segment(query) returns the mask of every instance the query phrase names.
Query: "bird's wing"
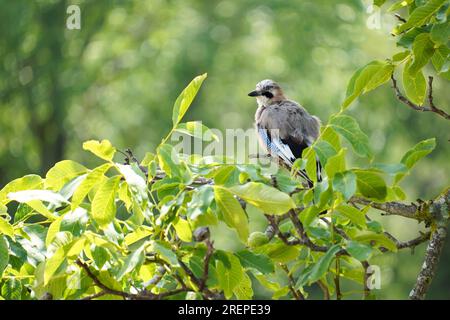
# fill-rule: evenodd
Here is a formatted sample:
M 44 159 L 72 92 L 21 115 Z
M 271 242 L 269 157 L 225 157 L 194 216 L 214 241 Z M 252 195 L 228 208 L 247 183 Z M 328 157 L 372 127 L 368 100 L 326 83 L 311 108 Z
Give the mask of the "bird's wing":
M 317 138 L 319 134 L 320 123 L 317 118 L 308 114 L 307 111 L 296 103 L 288 100 L 268 107 L 261 115 L 258 122 L 259 126 L 269 132 L 272 139 L 272 143 L 277 146 L 282 155 L 278 155 L 283 159 L 286 158 L 293 162 L 297 158 L 301 157 L 301 151 L 312 144 Z
M 285 163 L 291 166 L 295 160 L 295 158 L 288 146 L 283 143 L 277 136 L 272 136 L 270 131 L 263 127 L 257 125 L 258 136 L 261 143 L 267 150 L 271 155 L 280 157 Z

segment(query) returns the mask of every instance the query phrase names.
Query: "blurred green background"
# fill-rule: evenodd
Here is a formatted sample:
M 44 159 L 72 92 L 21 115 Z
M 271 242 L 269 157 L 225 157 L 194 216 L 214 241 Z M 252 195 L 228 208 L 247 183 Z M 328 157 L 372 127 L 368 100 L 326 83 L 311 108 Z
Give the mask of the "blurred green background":
M 89 139 L 108 139 L 119 149 L 131 148 L 141 159 L 145 152 L 153 150 L 171 127 L 172 105 L 178 94 L 193 77 L 206 71 L 209 75 L 187 116 L 188 120 L 202 120 L 207 126 L 223 130 L 227 128 L 251 128 L 256 105 L 246 94 L 262 79 L 271 78 L 279 82 L 289 97 L 299 102 L 324 122 L 337 110 L 344 97 L 348 79 L 357 68 L 374 59 L 386 59 L 398 50 L 390 31 L 396 20 L 392 15 L 376 12 L 370 1 L 280 0 L 267 1 L 255 0 L 236 1 L 166 0 L 133 1 L 93 0 L 89 1 L 35 0 L 0 0 L 0 188 L 8 181 L 28 173 L 44 173 L 58 160 L 69 158 L 89 165 L 94 159 L 81 149 L 82 142 Z M 409 200 L 433 198 L 449 184 L 449 123 L 434 114 L 420 114 L 399 103 L 388 84 L 359 100 L 347 111 L 354 116 L 368 135 L 378 162 L 398 162 L 407 150 L 422 139 L 437 137 L 437 149 L 421 162 L 403 184 Z M 407 297 L 421 266 L 425 245 L 420 245 L 412 256 L 409 251 L 374 259 L 382 269 L 382 289 L 377 292 L 380 298 L 401 299 Z M 450 299 L 450 244 L 448 242 L 428 298 Z M 416 236 L 419 229 L 415 222 L 394 218 L 381 218 L 387 229 L 403 241 Z M 66 29 L 67 7 L 77 3 L 81 9 L 81 30 Z M 435 84 L 435 103 L 446 108 L 449 102 L 449 83 L 437 78 Z M 229 247 L 235 245 L 230 239 L 234 233 L 223 232 L 216 244 Z M 262 291 L 257 297 L 265 298 Z M 356 159 L 355 164 L 365 165 Z

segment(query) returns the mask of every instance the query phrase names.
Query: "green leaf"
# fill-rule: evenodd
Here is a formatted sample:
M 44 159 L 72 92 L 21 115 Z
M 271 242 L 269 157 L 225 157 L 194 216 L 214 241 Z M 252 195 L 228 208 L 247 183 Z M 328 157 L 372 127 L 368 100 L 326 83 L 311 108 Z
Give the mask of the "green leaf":
M 346 169 L 345 158 L 346 149 L 344 148 L 339 151 L 339 153 L 334 156 L 330 157 L 325 167 L 325 171 L 327 175 L 330 180 L 334 177 L 336 173 L 343 171 Z
M 173 110 L 172 121 L 175 128 L 184 116 L 195 97 L 207 75 L 206 72 L 205 74 L 195 77 L 189 84 L 181 93 L 178 97 L 174 105 Z
M 322 256 L 320 258 L 316 263 L 312 269 L 307 279 L 309 283 L 313 283 L 320 279 L 324 276 L 336 254 L 341 250 L 340 246 L 338 244 L 334 244 L 336 245 L 331 246 L 326 253 Z
M 336 150 L 328 141 L 324 140 L 318 140 L 313 146 L 314 149 L 316 153 L 319 158 L 320 162 L 324 167 L 326 163 L 327 163 L 328 159 L 333 156 L 336 155 L 337 151 Z
M 317 171 L 316 154 L 313 148 L 312 147 L 308 147 L 303 150 L 302 155 L 302 160 L 306 160 L 306 164 L 305 169 L 307 175 L 313 182 L 317 182 Z
M 398 173 L 404 173 L 407 171 L 407 167 L 402 163 L 390 164 L 378 163 L 374 163 L 373 166 L 373 168 L 380 170 L 390 175 L 394 175 Z
M 193 137 L 200 139 L 204 141 L 210 141 L 212 140 L 219 141 L 218 137 L 206 126 L 201 123 L 201 121 L 193 121 L 189 122 L 183 123 L 178 124 L 175 130 L 175 131 L 186 134 Z
M 403 62 L 405 60 L 410 57 L 411 52 L 409 50 L 405 50 L 407 51 L 400 52 L 394 55 L 392 58 L 393 61 L 399 63 Z
M 365 261 L 369 259 L 373 251 L 372 247 L 368 245 L 359 243 L 355 241 L 348 241 L 345 248 L 346 250 L 351 256 L 360 261 Z
M 440 7 L 444 4 L 446 0 L 430 0 L 424 5 L 415 9 L 410 16 L 407 22 L 404 23 L 394 30 L 394 34 L 398 34 L 410 28 L 423 25 L 430 19 L 432 15 L 438 11 Z
M 405 66 L 403 72 L 403 84 L 407 98 L 419 106 L 423 105 L 425 98 L 427 86 L 425 78 L 422 72 L 420 71 L 413 73 L 409 71 L 409 70 L 411 64 L 410 60 Z
M 14 229 L 12 225 L 7 221 L 4 219 L 0 217 L 0 235 L 3 234 L 7 235 L 13 239 L 14 239 Z
M 361 95 L 370 91 L 376 88 L 389 80 L 392 73 L 394 69 L 394 65 L 387 62 L 374 60 L 363 67 L 357 70 L 351 78 L 347 87 L 347 91 L 346 98 L 341 107 L 342 110 L 345 110 L 355 99 Z
M 192 240 L 192 231 L 189 222 L 186 220 L 178 217 L 173 223 L 173 225 L 177 234 L 177 235 L 182 241 L 187 242 L 191 242 Z
M 310 226 L 310 225 L 320 213 L 319 209 L 315 206 L 310 206 L 300 212 L 300 220 L 306 229 L 307 228 Z
M 144 251 L 145 245 L 142 245 L 137 249 L 129 254 L 124 260 L 124 262 L 121 268 L 117 274 L 117 280 L 121 280 L 125 275 L 139 268 L 142 264 L 144 260 Z
M 31 200 L 25 203 L 36 212 L 42 215 L 51 221 L 55 220 L 57 216 L 53 213 L 39 200 Z
M 360 193 L 367 198 L 371 198 L 379 200 L 383 200 L 387 195 L 387 191 L 386 184 L 384 180 L 379 174 L 379 173 L 375 171 L 358 169 L 353 170 L 357 177 L 357 188 Z
M 14 180 L 5 185 L 0 191 L 0 203 L 6 205 L 10 201 L 7 197 L 8 193 L 14 192 L 31 189 L 40 189 L 43 185 L 43 181 L 41 177 L 37 175 L 26 175 L 26 176 Z
M 258 182 L 250 182 L 246 184 L 235 186 L 228 189 L 230 191 L 252 205 L 264 212 L 270 214 L 283 214 L 296 207 L 295 203 L 290 197 L 290 196 L 274 188 Z
M 298 258 L 300 251 L 298 247 L 294 246 L 289 246 L 281 242 L 271 243 L 259 248 L 254 252 L 260 253 L 264 253 L 275 262 L 285 263 L 289 262 Z
M 29 203 L 32 201 L 37 200 L 47 202 L 57 207 L 61 206 L 61 205 L 69 202 L 65 199 L 58 193 L 48 190 L 24 190 L 22 191 L 13 192 L 8 194 L 8 198 L 11 200 L 16 201 L 20 203 Z
M 116 212 L 115 197 L 119 184 L 121 177 L 119 176 L 114 176 L 105 181 L 99 188 L 94 197 L 92 204 L 92 216 L 95 221 L 101 226 L 105 226 L 112 222 L 115 216 Z
M 376 243 L 376 244 L 385 248 L 391 251 L 395 252 L 397 251 L 397 247 L 395 243 L 385 235 L 380 233 L 368 232 L 367 232 L 360 235 L 353 237 L 353 240 L 360 242 L 368 243 L 368 244 L 372 245 L 372 243 Z
M 430 139 L 424 140 L 415 145 L 414 147 L 407 152 L 405 154 L 402 158 L 401 161 L 408 169 L 410 169 L 421 159 L 433 151 L 436 145 L 436 141 L 435 137 Z
M 214 189 L 208 185 L 204 185 L 199 188 L 193 192 L 192 199 L 187 205 L 187 215 L 190 220 L 196 220 L 200 216 L 204 215 L 207 211 L 211 204 L 214 199 Z
M 105 160 L 110 161 L 112 160 L 116 151 L 116 150 L 108 140 L 103 140 L 100 142 L 96 140 L 90 140 L 83 143 L 83 149 L 91 152 L 100 158 Z
M 420 33 L 415 39 L 413 43 L 413 48 L 414 58 L 413 62 L 410 66 L 408 72 L 414 75 L 427 64 L 430 59 L 433 55 L 435 50 L 433 42 L 431 40 L 429 33 Z
M 409 5 L 410 4 L 415 0 L 400 0 L 395 3 L 388 8 L 387 12 L 391 12 L 396 11 L 399 9 Z
M 436 145 L 436 141 L 434 137 L 420 142 L 413 147 L 405 153 L 400 162 L 405 165 L 408 169 L 412 169 L 417 162 L 424 157 L 431 153 L 434 149 Z M 395 183 L 397 183 L 408 173 L 400 172 L 395 177 Z
M 355 224 L 361 227 L 366 227 L 366 223 L 365 214 L 359 210 L 351 206 L 344 204 L 340 204 L 340 205 L 336 207 L 337 212 L 341 215 L 348 219 Z
M 52 256 L 45 261 L 44 278 L 44 285 L 47 285 L 59 268 L 63 263 L 66 258 L 66 254 L 65 249 L 63 246 L 57 249 Z
M 95 247 L 92 251 L 92 256 L 96 265 L 98 269 L 101 269 L 108 260 L 110 257 L 110 255 L 107 249 L 103 247 L 99 246 L 95 246 Z
M 125 179 L 127 186 L 134 198 L 139 204 L 148 203 L 149 199 L 147 193 L 147 185 L 145 176 L 137 165 L 134 163 L 131 165 L 123 165 L 116 162 L 116 166 Z
M 72 210 L 78 207 L 94 186 L 99 182 L 106 172 L 113 164 L 107 163 L 94 169 L 88 173 L 86 177 L 81 183 L 75 191 L 72 196 L 72 201 L 71 206 Z
M 233 292 L 238 300 L 251 300 L 253 296 L 253 294 L 252 283 L 250 278 L 245 272 L 242 279 L 238 285 L 234 288 Z
M 45 243 L 47 247 L 49 247 L 56 235 L 60 230 L 60 227 L 63 216 L 61 216 L 54 220 L 49 226 L 47 230 L 47 233 Z
M 163 144 L 158 147 L 157 151 L 160 167 L 161 165 L 162 170 L 166 172 L 169 177 L 181 177 L 180 160 L 177 155 L 173 147 L 167 144 Z
M 231 192 L 226 189 L 222 187 L 216 186 L 214 189 L 215 199 L 218 206 L 223 214 L 224 221 L 227 225 L 236 230 L 238 234 L 240 239 L 245 243 L 249 235 L 248 219 L 238 200 L 236 200 Z
M 76 162 L 69 160 L 64 160 L 57 163 L 47 172 L 45 181 L 44 183 L 46 188 L 56 191 L 60 190 L 64 185 L 74 178 L 87 172 L 87 168 L 80 164 Z
M 318 141 L 322 140 L 327 142 L 334 148 L 335 152 L 336 152 L 340 151 L 342 147 L 341 145 L 339 136 L 334 129 L 329 126 L 325 126 L 322 130 L 323 130 L 320 136 L 320 140 Z
M 366 157 L 371 158 L 372 154 L 369 147 L 369 143 L 368 138 L 361 130 L 358 124 L 355 119 L 349 116 L 345 115 L 341 115 L 332 117 L 329 125 L 348 141 L 351 145 L 356 154 L 362 157 Z
M 409 50 L 412 50 L 412 46 L 415 39 L 418 35 L 424 33 L 428 32 L 428 30 L 422 27 L 416 27 L 418 28 L 413 28 L 405 33 L 402 34 L 397 42 L 397 46 L 405 48 Z
M 449 69 L 450 53 L 450 49 L 446 46 L 443 45 L 436 49 L 436 50 L 431 59 L 433 65 L 435 69 L 438 73 L 447 72 Z
M 230 253 L 227 253 L 226 255 L 229 261 L 229 266 L 225 266 L 225 265 L 221 260 L 216 260 L 216 267 L 218 279 L 220 287 L 224 292 L 226 300 L 232 297 L 234 289 L 239 286 L 244 277 L 244 271 L 237 257 Z
M 175 266 L 179 265 L 177 255 L 171 250 L 170 245 L 161 241 L 153 241 L 152 243 L 152 247 L 155 252 L 159 254 L 161 258 L 169 263 L 173 266 Z
M 332 183 L 333 189 L 339 192 L 343 195 L 345 200 L 349 200 L 353 195 L 356 191 L 356 175 L 351 171 L 345 171 L 343 172 L 337 172 L 334 176 Z
M 3 273 L 3 272 L 8 265 L 9 261 L 9 255 L 8 244 L 6 239 L 4 236 L 0 235 L 0 280 Z
M 274 272 L 274 267 L 273 263 L 269 257 L 265 255 L 261 254 L 254 253 L 248 250 L 243 250 L 236 253 L 235 254 L 239 259 L 243 267 L 248 268 L 252 268 L 257 270 L 264 274 L 270 273 Z
M 1 296 L 8 300 L 21 300 L 22 290 L 23 287 L 19 279 L 14 278 L 8 278 L 4 283 L 1 289 Z
M 373 3 L 375 5 L 379 7 L 380 7 L 387 1 L 385 0 L 374 0 Z
M 434 24 L 431 30 L 431 40 L 437 44 L 445 46 L 449 40 L 450 36 L 450 21 L 446 21 L 448 22 Z

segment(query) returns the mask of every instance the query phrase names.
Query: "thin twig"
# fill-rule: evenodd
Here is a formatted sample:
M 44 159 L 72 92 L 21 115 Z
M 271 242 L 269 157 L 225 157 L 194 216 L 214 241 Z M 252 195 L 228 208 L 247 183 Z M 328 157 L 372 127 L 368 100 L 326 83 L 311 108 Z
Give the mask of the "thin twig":
M 101 291 L 95 294 L 92 294 L 92 295 L 81 298 L 80 300 L 92 300 L 96 298 L 98 298 L 107 294 L 107 292 L 103 291 Z
M 305 300 L 305 298 L 300 291 L 296 290 L 295 287 L 295 281 L 287 266 L 284 264 L 280 263 L 280 265 L 281 269 L 285 272 L 288 278 L 289 282 L 289 288 L 292 294 L 296 300 Z
M 433 77 L 429 75 L 428 82 L 429 91 L 428 94 L 428 99 L 430 106 L 420 106 L 416 104 L 411 101 L 401 93 L 400 89 L 398 88 L 396 79 L 392 73 L 391 77 L 393 88 L 399 101 L 400 101 L 411 108 L 417 111 L 426 112 L 431 112 L 435 113 L 439 115 L 445 119 L 450 120 L 450 115 L 441 109 L 435 106 L 433 99 L 433 91 L 432 87 L 433 81 Z
M 327 287 L 323 282 L 322 280 L 318 280 L 317 283 L 321 290 L 322 290 L 324 298 L 324 300 L 330 300 L 330 295 L 329 291 Z
M 76 260 L 76 264 L 82 268 L 93 281 L 95 285 L 102 289 L 102 290 L 108 294 L 117 295 L 127 299 L 131 299 L 135 297 L 135 295 L 121 291 L 116 290 L 110 288 L 101 282 L 96 275 L 92 272 L 88 266 L 80 260 Z
M 209 265 L 210 259 L 213 253 L 214 247 L 213 248 L 213 243 L 208 237 L 205 241 L 207 248 L 206 254 L 204 260 L 204 269 L 202 278 L 200 284 L 200 288 L 199 286 L 200 291 L 203 291 L 206 285 L 207 279 L 208 281 L 209 271 Z
M 395 17 L 400 21 L 404 23 L 405 23 L 408 21 L 402 17 L 398 14 L 395 14 Z

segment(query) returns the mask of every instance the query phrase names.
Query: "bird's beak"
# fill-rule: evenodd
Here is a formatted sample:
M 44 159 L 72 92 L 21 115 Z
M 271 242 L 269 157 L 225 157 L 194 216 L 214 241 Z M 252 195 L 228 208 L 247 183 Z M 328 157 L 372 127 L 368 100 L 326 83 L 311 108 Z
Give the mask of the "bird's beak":
M 256 90 L 254 91 L 253 91 L 249 93 L 248 92 L 248 96 L 254 97 L 259 96 L 261 96 L 261 92 L 260 92 Z

